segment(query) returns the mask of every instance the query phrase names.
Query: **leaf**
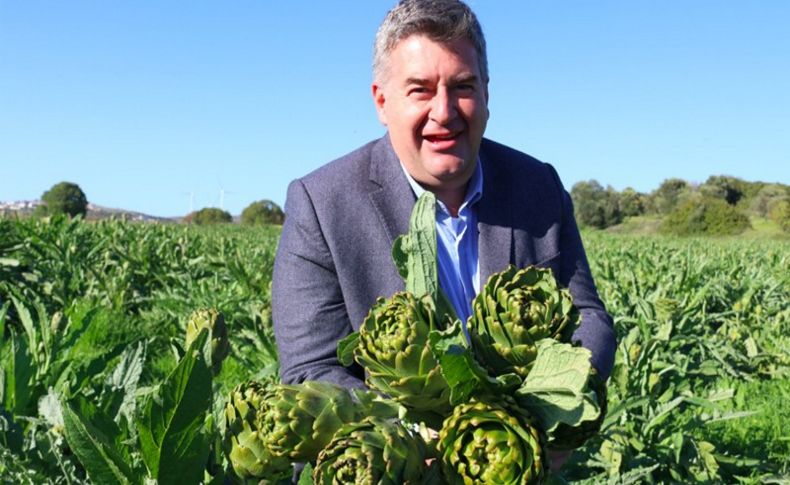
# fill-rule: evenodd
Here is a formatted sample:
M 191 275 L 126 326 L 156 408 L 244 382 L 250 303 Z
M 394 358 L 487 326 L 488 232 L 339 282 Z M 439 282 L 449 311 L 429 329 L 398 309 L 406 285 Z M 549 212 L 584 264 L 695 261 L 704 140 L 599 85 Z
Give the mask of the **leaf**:
M 460 320 L 456 320 L 446 331 L 432 331 L 429 335 L 429 340 L 432 351 L 439 362 L 442 373 L 451 390 L 450 398 L 451 404 L 455 405 L 466 401 L 475 394 L 487 394 L 508 393 L 518 387 L 521 382 L 519 377 L 514 374 L 493 377 L 475 360 L 462 329 Z
M 517 400 L 526 410 L 540 419 L 545 430 L 550 433 L 560 422 L 575 427 L 582 422 L 596 419 L 600 412 L 595 393 L 588 388 L 588 382 L 592 367 L 590 361 L 591 352 L 584 348 L 564 344 L 552 339 L 541 339 L 537 345 L 538 351 L 534 365 L 521 387 L 516 392 Z
M 311 463 L 307 463 L 301 473 L 299 478 L 298 485 L 314 485 L 314 481 L 312 476 L 313 474 L 313 467 Z
M 107 378 L 106 383 L 113 391 L 122 393 L 122 397 L 115 414 L 122 414 L 127 416 L 131 420 L 133 411 L 136 404 L 135 395 L 142 372 L 145 358 L 145 344 L 141 341 L 135 348 L 128 348 L 124 351 L 118 364 L 111 374 Z
M 436 201 L 434 194 L 426 190 L 417 200 L 411 214 L 408 233 L 397 238 L 393 246 L 393 258 L 398 269 L 405 282 L 406 290 L 419 297 L 429 293 L 436 300 L 438 289 L 437 248 L 435 219 Z
M 197 483 L 202 479 L 209 451 L 210 439 L 204 432 L 204 422 L 211 403 L 211 372 L 201 352 L 209 333 L 205 328 L 190 345 L 184 357 L 160 386 L 156 393 L 148 402 L 138 425 L 139 435 L 143 459 L 151 477 L 161 484 L 176 483 Z
M 34 362 L 29 353 L 27 342 L 22 338 L 16 335 L 12 335 L 10 343 L 6 348 L 3 365 L 4 369 L 3 389 L 0 393 L 3 397 L 3 407 L 16 415 L 28 415 L 27 407 L 31 397 L 31 387 L 30 382 L 35 373 Z
M 135 477 L 130 467 L 122 458 L 120 453 L 114 447 L 106 435 L 99 429 L 94 426 L 75 408 L 70 403 L 63 406 L 63 416 L 67 441 L 93 482 L 98 483 L 137 483 L 141 481 Z
M 360 337 L 358 332 L 353 332 L 339 341 L 337 348 L 337 354 L 338 360 L 343 366 L 347 367 L 353 364 L 354 360 L 354 351 L 358 346 L 359 339 Z

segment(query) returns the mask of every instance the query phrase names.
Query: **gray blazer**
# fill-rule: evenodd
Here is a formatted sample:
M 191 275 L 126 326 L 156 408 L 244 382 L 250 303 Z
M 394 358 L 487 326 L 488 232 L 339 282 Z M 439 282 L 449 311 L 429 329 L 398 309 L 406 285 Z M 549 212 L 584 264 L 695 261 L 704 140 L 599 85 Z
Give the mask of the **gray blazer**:
M 285 207 L 286 218 L 275 260 L 272 293 L 274 331 L 279 351 L 281 380 L 289 383 L 322 379 L 349 387 L 362 387 L 362 369 L 341 367 L 336 358 L 337 341 L 359 327 L 378 296 L 389 296 L 405 287 L 391 259 L 391 248 L 395 237 L 408 231 L 408 222 L 415 199 L 388 137 L 384 136 L 290 184 Z M 493 274 L 512 264 L 521 267 L 532 264 L 551 268 L 563 286 L 568 286 L 582 314 L 582 324 L 573 336 L 593 353 L 592 364 L 607 378 L 614 362 L 615 338 L 611 320 L 597 294 L 574 218 L 571 200 L 553 167 L 503 145 L 484 139 L 479 152 L 484 176 L 483 196 L 478 206 L 479 254 L 481 285 Z

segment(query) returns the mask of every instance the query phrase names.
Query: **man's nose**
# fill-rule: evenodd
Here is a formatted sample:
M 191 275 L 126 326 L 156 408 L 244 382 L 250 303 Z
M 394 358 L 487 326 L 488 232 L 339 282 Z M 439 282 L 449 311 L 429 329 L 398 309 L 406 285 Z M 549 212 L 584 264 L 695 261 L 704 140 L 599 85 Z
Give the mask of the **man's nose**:
M 445 124 L 453 119 L 457 114 L 454 97 L 445 89 L 439 89 L 436 93 L 432 100 L 430 118 L 434 121 L 440 124 Z

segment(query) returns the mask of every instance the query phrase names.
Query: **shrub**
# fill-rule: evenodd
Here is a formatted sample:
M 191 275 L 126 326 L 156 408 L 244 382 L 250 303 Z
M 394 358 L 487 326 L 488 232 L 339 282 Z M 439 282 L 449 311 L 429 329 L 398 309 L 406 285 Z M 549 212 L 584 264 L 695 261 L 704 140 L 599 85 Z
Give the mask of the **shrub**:
M 786 232 L 790 232 L 790 200 L 786 199 L 777 199 L 769 207 L 768 215 L 771 220 L 775 222 Z
M 275 203 L 269 200 L 261 200 L 252 203 L 245 208 L 241 215 L 241 223 L 249 225 L 276 224 L 282 224 L 284 220 L 284 214 L 281 208 Z
M 204 208 L 192 213 L 188 214 L 184 219 L 185 222 L 200 225 L 224 223 L 228 223 L 232 222 L 232 217 L 230 213 L 221 209 L 211 207 L 213 208 Z
M 729 235 L 738 234 L 750 227 L 748 217 L 722 199 L 720 199 L 697 195 L 689 198 L 668 215 L 661 224 L 661 232 L 680 236 L 701 235 Z

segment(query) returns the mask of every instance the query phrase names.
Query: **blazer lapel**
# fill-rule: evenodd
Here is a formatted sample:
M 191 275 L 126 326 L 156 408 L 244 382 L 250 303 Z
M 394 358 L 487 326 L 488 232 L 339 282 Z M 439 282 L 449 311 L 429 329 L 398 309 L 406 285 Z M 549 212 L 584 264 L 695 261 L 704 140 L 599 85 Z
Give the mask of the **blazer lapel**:
M 480 284 L 482 288 L 492 274 L 503 270 L 515 260 L 513 239 L 512 208 L 512 186 L 507 179 L 507 175 L 499 167 L 500 161 L 487 159 L 482 148 L 480 156 L 483 172 L 483 195 L 479 202 L 478 217 L 478 247 L 480 274 Z
M 396 237 L 407 232 L 409 219 L 416 199 L 401 167 L 400 162 L 392 147 L 387 134 L 376 143 L 371 152 L 370 179 L 373 185 L 370 195 L 371 202 L 388 237 L 391 247 Z

